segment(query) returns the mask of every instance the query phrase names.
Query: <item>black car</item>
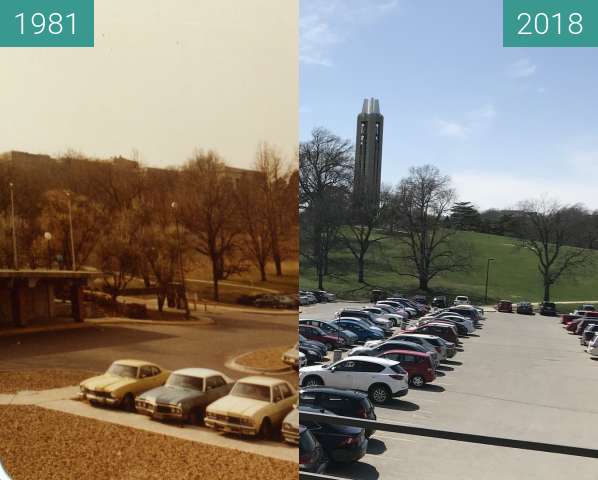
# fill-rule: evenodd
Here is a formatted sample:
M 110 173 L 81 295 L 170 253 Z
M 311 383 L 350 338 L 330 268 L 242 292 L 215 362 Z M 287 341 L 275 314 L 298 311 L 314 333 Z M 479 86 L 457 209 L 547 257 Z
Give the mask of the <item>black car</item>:
M 299 404 L 300 419 L 300 423 L 308 429 L 316 438 L 323 448 L 325 453 L 330 460 L 336 462 L 355 462 L 362 458 L 366 453 L 368 441 L 363 428 L 339 425 L 334 425 L 301 418 L 301 413 L 316 413 L 333 415 L 332 412 L 315 407 Z
M 555 303 L 551 302 L 542 302 L 539 307 L 539 311 L 540 315 L 549 316 L 556 316 L 557 312 Z
M 323 474 L 327 468 L 328 460 L 323 448 L 313 434 L 304 426 L 300 424 L 299 429 L 299 466 L 300 470 L 312 473 Z
M 520 314 L 533 315 L 534 315 L 533 308 L 532 304 L 529 302 L 519 302 L 517 305 L 516 309 L 516 313 Z
M 327 387 L 308 387 L 300 390 L 299 395 L 299 401 L 301 405 L 307 405 L 327 410 L 337 415 L 341 416 L 373 420 L 377 420 L 374 407 L 369 399 L 367 394 L 359 391 Z M 369 437 L 376 431 L 372 428 L 366 428 L 366 436 Z
M 298 350 L 305 355 L 307 364 L 310 365 L 317 363 L 322 362 L 323 358 L 320 352 L 310 347 L 306 346 L 300 342 L 298 345 Z
M 318 302 L 323 303 L 329 302 L 329 298 L 326 294 L 327 292 L 320 290 L 316 290 L 309 293 L 311 293 L 315 296 L 318 301 Z
M 316 340 L 309 339 L 299 333 L 298 338 L 300 343 L 307 347 L 315 350 L 319 352 L 322 356 L 326 356 L 328 350 L 325 344 Z
M 446 308 L 448 305 L 448 301 L 446 296 L 437 296 L 439 297 L 434 297 L 432 301 L 431 306 L 437 308 Z

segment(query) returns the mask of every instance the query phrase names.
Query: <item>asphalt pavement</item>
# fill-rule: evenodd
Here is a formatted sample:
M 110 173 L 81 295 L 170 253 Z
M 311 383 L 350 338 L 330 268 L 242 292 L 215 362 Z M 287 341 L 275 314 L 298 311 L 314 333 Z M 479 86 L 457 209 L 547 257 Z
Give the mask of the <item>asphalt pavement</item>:
M 598 407 L 594 399 L 598 398 L 598 362 L 591 360 L 580 346 L 578 337 L 566 333 L 557 318 L 488 312 L 481 328 L 473 335 L 462 340 L 463 351 L 439 368 L 440 375 L 435 382 L 420 390 L 411 388 L 408 395 L 383 407 L 375 407 L 378 418 L 385 421 L 452 431 L 591 448 L 595 448 L 598 437 L 595 427 L 598 420 Z M 453 478 L 481 480 L 526 479 L 558 480 L 568 478 L 595 480 L 598 476 L 598 461 L 590 459 L 381 432 L 377 432 L 369 444 L 368 454 L 357 464 L 333 467 L 328 472 L 333 475 L 362 480 L 413 478 L 431 480 Z M 329 318 L 346 304 L 334 303 L 301 308 L 300 318 Z

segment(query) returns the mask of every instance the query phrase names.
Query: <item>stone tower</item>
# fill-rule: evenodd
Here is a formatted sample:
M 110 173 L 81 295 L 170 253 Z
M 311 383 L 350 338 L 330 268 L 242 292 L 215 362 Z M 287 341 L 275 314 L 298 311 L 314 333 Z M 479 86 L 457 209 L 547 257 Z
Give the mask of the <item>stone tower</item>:
M 380 200 L 383 127 L 384 118 L 380 111 L 379 100 L 374 98 L 364 99 L 362 111 L 357 118 L 355 162 L 354 179 L 354 200 L 356 204 L 366 204 L 377 205 Z

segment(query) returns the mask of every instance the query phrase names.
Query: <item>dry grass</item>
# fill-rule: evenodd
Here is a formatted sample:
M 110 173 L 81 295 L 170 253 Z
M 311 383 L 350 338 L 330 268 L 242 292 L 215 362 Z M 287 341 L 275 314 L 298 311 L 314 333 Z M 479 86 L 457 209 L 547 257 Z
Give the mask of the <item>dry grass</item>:
M 20 391 L 34 391 L 51 389 L 77 385 L 83 380 L 92 376 L 98 375 L 98 372 L 82 370 L 62 369 L 31 369 L 29 370 L 0 370 L 0 394 L 9 394 L 16 393 Z
M 289 345 L 288 347 L 279 347 L 262 349 L 247 353 L 237 358 L 236 361 L 239 364 L 249 368 L 266 369 L 278 370 L 276 369 L 290 368 L 281 360 L 282 354 L 291 348 Z
M 82 478 L 90 480 L 180 480 L 200 479 L 205 480 L 294 480 L 298 478 L 298 468 L 297 464 L 223 448 L 206 445 L 147 432 L 32 406 L 0 407 L 0 456 L 5 467 L 14 480 L 30 480 L 34 479 L 55 480 Z

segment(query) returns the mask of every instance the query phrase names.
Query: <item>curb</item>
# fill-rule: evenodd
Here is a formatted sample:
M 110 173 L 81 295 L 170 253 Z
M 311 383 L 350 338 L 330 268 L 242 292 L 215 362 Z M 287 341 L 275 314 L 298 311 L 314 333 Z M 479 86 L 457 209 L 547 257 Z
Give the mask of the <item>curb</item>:
M 89 323 L 74 323 L 61 324 L 45 326 L 22 327 L 18 328 L 13 328 L 6 330 L 0 330 L 0 337 L 7 337 L 49 332 L 72 330 L 91 327 L 93 325 Z
M 91 325 L 147 325 L 145 326 L 154 325 L 185 326 L 203 326 L 215 324 L 215 320 L 210 317 L 204 317 L 200 319 L 185 321 L 167 321 L 157 320 L 127 319 L 112 318 L 104 319 L 96 319 L 86 320 L 87 323 Z
M 286 375 L 295 372 L 294 368 L 288 367 L 283 367 L 275 369 L 271 369 L 255 367 L 249 367 L 241 364 L 237 362 L 238 359 L 250 353 L 252 353 L 255 351 L 250 351 L 239 355 L 225 362 L 225 366 L 228 368 L 245 373 L 254 374 Z

